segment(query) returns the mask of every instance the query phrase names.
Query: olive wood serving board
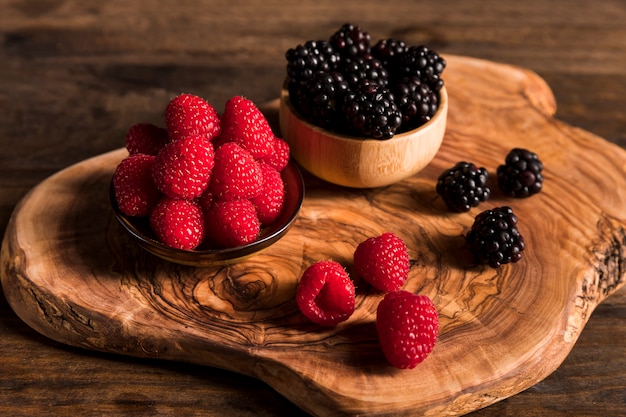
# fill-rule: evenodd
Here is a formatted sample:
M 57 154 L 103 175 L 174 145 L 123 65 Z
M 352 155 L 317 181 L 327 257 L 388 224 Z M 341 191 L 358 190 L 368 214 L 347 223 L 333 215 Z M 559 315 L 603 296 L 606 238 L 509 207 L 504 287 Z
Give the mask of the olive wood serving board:
M 626 271 L 626 152 L 598 137 L 554 119 L 556 104 L 551 90 L 539 76 L 524 68 L 450 55 L 444 75 L 450 100 L 448 127 L 440 152 L 426 169 L 409 179 L 384 188 L 360 190 L 333 186 L 305 174 L 306 196 L 297 222 L 281 241 L 255 256 L 233 265 L 197 268 L 173 264 L 150 255 L 135 245 L 114 218 L 109 201 L 109 182 L 116 165 L 127 153 L 122 149 L 89 159 L 59 172 L 35 187 L 16 207 L 3 240 L 1 257 L 3 293 L 16 313 L 34 329 L 51 338 L 70 345 L 140 357 L 160 358 L 222 368 L 259 378 L 307 412 L 317 416 L 370 415 L 374 416 L 459 415 L 479 409 L 530 387 L 554 371 L 569 353 L 595 307 L 624 283 Z M 398 370 L 387 364 L 379 347 L 374 323 L 376 307 L 383 296 L 352 273 L 352 254 L 359 241 L 386 231 L 392 231 L 407 241 L 412 267 L 404 289 L 431 296 L 440 313 L 440 336 L 432 354 L 414 370 Z M 463 159 L 487 168 L 492 175 L 513 147 L 525 147 L 536 152 L 544 162 L 545 183 L 542 193 L 519 201 L 501 196 L 494 184 L 492 199 L 466 214 L 448 213 L 435 191 L 436 178 L 446 168 Z M 351 319 L 333 328 L 321 328 L 308 322 L 299 312 L 293 297 L 302 271 L 315 261 L 332 258 L 345 265 L 357 284 L 356 310 Z M 519 218 L 519 228 L 528 243 L 522 261 L 495 269 L 474 265 L 462 238 L 480 211 L 500 205 L 511 205 Z M 267 105 L 267 117 L 275 120 L 278 102 Z

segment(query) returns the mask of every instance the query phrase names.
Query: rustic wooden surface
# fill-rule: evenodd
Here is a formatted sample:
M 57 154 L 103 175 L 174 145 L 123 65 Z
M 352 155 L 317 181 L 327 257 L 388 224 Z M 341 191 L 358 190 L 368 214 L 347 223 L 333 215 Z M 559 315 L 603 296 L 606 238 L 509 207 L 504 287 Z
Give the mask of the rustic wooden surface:
M 197 3 L 171 2 L 132 3 L 116 2 L 88 5 L 78 2 L 17 1 L 0 3 L 1 56 L 0 75 L 0 167 L 0 224 L 5 227 L 16 203 L 27 191 L 49 175 L 73 163 L 119 147 L 126 127 L 137 120 L 159 120 L 153 105 L 182 90 L 198 92 L 220 103 L 235 94 L 246 94 L 260 103 L 275 97 L 285 72 L 280 62 L 285 49 L 313 35 L 324 36 L 346 20 L 358 22 L 379 37 L 393 35 L 430 44 L 442 52 L 475 56 L 532 68 L 548 81 L 557 98 L 557 118 L 595 133 L 623 147 L 626 100 L 626 54 L 625 35 L 626 7 L 621 1 L 549 3 L 536 0 L 516 3 L 452 1 L 437 5 L 388 1 L 382 7 L 372 2 L 340 3 L 320 1 L 308 6 L 261 2 L 212 2 L 198 8 Z M 0 409 L 4 415 L 227 415 L 254 416 L 303 415 L 298 409 L 261 382 L 229 372 L 177 363 L 133 359 L 68 347 L 43 337 L 19 320 L 4 301 L 0 302 L 0 359 Z M 477 416 L 510 416 L 621 415 L 626 411 L 626 350 L 624 346 L 626 307 L 626 291 L 621 290 L 598 307 L 564 364 L 548 378 L 524 392 L 473 414 Z

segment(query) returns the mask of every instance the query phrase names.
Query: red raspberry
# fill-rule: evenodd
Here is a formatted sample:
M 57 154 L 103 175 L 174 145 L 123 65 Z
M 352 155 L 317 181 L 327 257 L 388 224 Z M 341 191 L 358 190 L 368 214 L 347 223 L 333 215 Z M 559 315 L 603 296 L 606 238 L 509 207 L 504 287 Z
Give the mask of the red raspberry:
M 402 239 L 390 232 L 386 232 L 379 236 L 370 238 L 360 243 L 354 253 L 354 265 L 357 273 L 374 287 L 381 291 L 392 291 L 400 289 L 407 279 L 410 267 L 409 258 L 406 244 Z
M 388 292 L 379 304 L 377 309 L 376 326 L 379 337 L 379 341 L 385 356 L 392 366 L 402 369 L 412 369 L 420 363 L 431 353 L 437 340 L 439 327 L 438 313 L 431 299 L 424 295 L 419 295 L 403 290 Z
M 281 138 L 275 137 L 272 142 L 273 144 L 273 152 L 268 155 L 259 158 L 259 161 L 267 164 L 273 167 L 275 170 L 280 171 L 288 164 L 290 157 L 290 150 L 289 146 L 286 141 L 282 140 Z
M 285 195 L 284 184 L 280 173 L 268 165 L 264 164 L 260 164 L 263 180 L 263 185 L 261 191 L 257 196 L 252 198 L 252 202 L 256 207 L 259 218 L 262 225 L 266 225 L 272 223 L 278 216 L 282 210 Z
M 119 163 L 114 173 L 113 180 L 114 194 L 119 208 L 121 212 L 129 216 L 147 216 L 160 198 L 161 194 L 152 180 L 151 171 L 155 160 L 154 156 L 142 154 L 134 154 L 128 156 Z
M 212 178 L 210 189 L 216 198 L 227 200 L 242 199 L 247 199 L 252 198 L 259 194 L 263 185 L 263 175 L 259 164 L 248 151 L 237 144 L 231 142 L 220 146 L 215 152 L 215 164 L 213 169 Z
M 296 294 L 296 302 L 302 313 L 311 321 L 322 326 L 333 326 L 348 319 L 354 311 L 355 305 L 355 287 L 344 268 L 338 263 L 331 260 L 319 261 L 308 267 L 304 272 L 299 283 Z
M 176 141 L 188 136 L 200 135 L 210 140 L 219 135 L 221 131 L 221 124 L 219 116 L 217 112 L 210 104 L 200 97 L 190 94 L 181 94 L 170 101 L 166 107 L 165 112 L 165 120 L 170 141 Z
M 193 199 L 201 195 L 209 185 L 214 164 L 214 152 L 212 144 L 204 136 L 190 136 L 170 143 L 162 149 L 156 157 L 153 169 L 153 178 L 158 188 L 165 194 L 173 198 Z
M 235 142 L 248 151 L 256 158 L 260 158 L 269 155 L 274 151 L 273 146 L 273 141 L 274 135 L 268 122 L 263 114 L 252 101 L 240 96 L 236 96 L 227 101 L 224 112 L 222 116 L 222 131 L 220 140 L 222 143 L 229 142 Z
M 206 213 L 205 218 L 205 222 L 207 229 L 207 238 L 212 242 L 221 247 L 234 247 L 244 245 L 253 242 L 258 238 L 260 231 L 260 223 L 257 216 L 255 207 L 250 200 L 217 200 Z
M 204 219 L 202 211 L 198 203 L 194 200 L 190 200 L 176 199 L 164 196 L 156 205 L 150 216 L 150 225 L 158 240 L 167 245 L 174 248 L 188 250 L 193 250 L 202 243 L 205 235 Z
M 168 143 L 168 134 L 166 129 L 150 123 L 138 123 L 130 127 L 125 137 L 125 145 L 130 154 L 141 153 L 151 155 L 157 155 L 160 150 Z

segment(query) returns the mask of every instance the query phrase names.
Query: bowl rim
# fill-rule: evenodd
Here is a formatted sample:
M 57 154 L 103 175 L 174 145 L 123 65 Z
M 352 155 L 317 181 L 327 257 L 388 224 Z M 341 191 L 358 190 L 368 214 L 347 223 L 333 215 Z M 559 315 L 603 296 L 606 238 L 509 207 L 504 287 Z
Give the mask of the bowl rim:
M 281 89 L 280 100 L 280 104 L 286 105 L 291 113 L 305 126 L 310 129 L 324 134 L 338 140 L 350 142 L 375 143 L 380 144 L 382 143 L 397 142 L 404 139 L 410 139 L 418 132 L 427 130 L 433 125 L 437 123 L 440 118 L 447 117 L 447 111 L 442 111 L 449 106 L 449 100 L 447 90 L 445 85 L 438 91 L 439 99 L 439 104 L 436 112 L 430 120 L 416 128 L 408 131 L 396 134 L 391 139 L 378 139 L 367 137 L 358 137 L 335 132 L 316 125 L 306 120 L 295 108 L 291 102 L 288 87 L 288 79 L 285 80 Z
M 120 211 L 115 196 L 113 182 L 111 178 L 109 194 L 111 205 L 115 216 L 120 224 L 143 249 L 157 256 L 175 263 L 194 266 L 206 266 L 227 264 L 242 260 L 263 250 L 282 238 L 293 225 L 304 202 L 305 188 L 303 176 L 297 166 L 292 160 L 280 171 L 285 184 L 285 195 L 293 195 L 293 199 L 288 200 L 290 204 L 286 204 L 281 213 L 274 222 L 261 228 L 260 236 L 254 241 L 244 245 L 227 248 L 219 248 L 184 250 L 167 246 L 152 236 L 142 232 L 147 226 L 148 219 L 144 217 L 135 217 L 126 215 Z M 289 207 L 291 212 L 284 212 Z

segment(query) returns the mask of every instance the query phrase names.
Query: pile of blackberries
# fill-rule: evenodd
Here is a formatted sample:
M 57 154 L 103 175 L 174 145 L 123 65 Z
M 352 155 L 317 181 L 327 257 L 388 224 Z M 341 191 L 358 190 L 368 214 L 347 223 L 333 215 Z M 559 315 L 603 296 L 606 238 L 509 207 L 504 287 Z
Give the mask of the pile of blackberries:
M 326 40 L 310 40 L 286 51 L 287 80 L 290 99 L 294 107 L 303 118 L 314 124 L 336 132 L 353 136 L 383 140 L 392 138 L 396 134 L 414 129 L 429 121 L 439 108 L 439 92 L 444 84 L 441 75 L 446 65 L 445 60 L 436 52 L 425 46 L 409 46 L 405 42 L 394 39 L 383 39 L 372 45 L 370 34 L 357 26 L 346 23 Z

